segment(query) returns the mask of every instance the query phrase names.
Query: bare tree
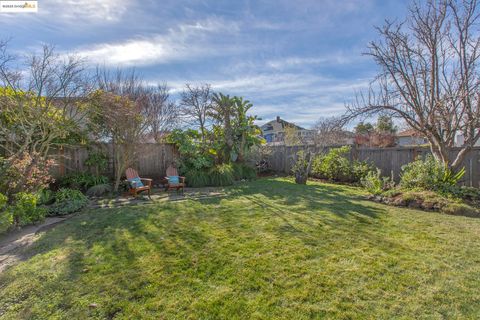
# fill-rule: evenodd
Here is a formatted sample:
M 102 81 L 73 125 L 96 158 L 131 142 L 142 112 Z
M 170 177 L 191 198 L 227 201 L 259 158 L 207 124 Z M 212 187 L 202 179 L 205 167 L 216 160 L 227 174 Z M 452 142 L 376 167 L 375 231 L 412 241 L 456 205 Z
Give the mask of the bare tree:
M 96 88 L 103 91 L 112 93 L 119 96 L 126 97 L 133 101 L 145 99 L 147 90 L 145 82 L 136 71 L 135 69 L 131 69 L 125 70 L 118 68 L 115 70 L 111 71 L 104 67 L 99 67 L 97 66 L 95 74 L 95 84 Z
M 342 118 L 338 117 L 326 117 L 324 118 L 320 118 L 316 123 L 313 128 L 314 132 L 314 141 L 315 145 L 320 146 L 324 146 L 341 145 L 346 144 L 349 137 L 349 133 L 344 128 L 345 123 Z
M 186 84 L 185 88 L 181 94 L 181 99 L 180 103 L 182 115 L 189 123 L 198 127 L 201 133 L 202 141 L 205 141 L 206 137 L 208 118 L 209 113 L 212 108 L 212 95 L 213 93 L 209 84 L 205 84 L 198 86 L 193 86 L 189 84 Z
M 17 156 L 26 152 L 46 158 L 52 146 L 65 144 L 70 134 L 78 132 L 86 115 L 82 107 L 82 99 L 92 88 L 82 60 L 74 56 L 62 56 L 55 54 L 53 46 L 44 45 L 39 53 L 24 57 L 20 57 L 9 54 L 6 40 L 0 43 L 0 110 L 1 118 L 0 133 L 0 146 L 7 156 Z
M 175 102 L 171 101 L 168 88 L 166 84 L 154 86 L 147 89 L 147 102 L 145 110 L 146 115 L 149 120 L 150 130 L 153 137 L 156 142 L 162 142 L 164 138 L 165 134 L 177 126 L 179 118 L 179 109 Z
M 90 96 L 89 120 L 93 133 L 97 134 L 97 138 L 104 141 L 111 142 L 113 149 L 115 179 L 114 190 L 117 191 L 122 177 L 126 169 L 134 163 L 137 158 L 138 148 L 139 143 L 148 131 L 151 125 L 150 119 L 148 116 L 149 110 L 148 91 L 143 81 L 136 73 L 134 69 L 126 71 L 119 69 L 113 72 L 111 72 L 105 69 L 97 68 L 95 77 L 98 90 Z
M 138 143 L 141 136 L 143 135 L 145 126 L 145 119 L 142 115 L 142 101 L 138 100 L 134 101 L 126 96 L 122 96 L 109 92 L 99 90 L 90 96 L 90 125 L 94 132 L 104 139 L 112 144 L 115 176 L 114 190 L 118 191 L 121 179 L 126 169 L 136 160 Z
M 432 152 L 436 159 L 452 169 L 458 169 L 464 158 L 480 137 L 480 112 L 479 73 L 480 39 L 478 31 L 479 9 L 476 0 L 457 1 L 453 0 L 430 0 L 423 4 L 416 2 L 410 7 L 408 18 L 400 23 L 386 22 L 384 26 L 377 28 L 382 40 L 370 43 L 368 55 L 372 56 L 381 70 L 367 93 L 357 95 L 356 101 L 348 107 L 347 119 L 359 116 L 370 116 L 374 113 L 383 112 L 402 119 L 412 128 L 421 133 L 428 139 Z M 449 152 L 454 145 L 456 133 L 462 133 L 466 140 L 453 162 L 448 159 Z

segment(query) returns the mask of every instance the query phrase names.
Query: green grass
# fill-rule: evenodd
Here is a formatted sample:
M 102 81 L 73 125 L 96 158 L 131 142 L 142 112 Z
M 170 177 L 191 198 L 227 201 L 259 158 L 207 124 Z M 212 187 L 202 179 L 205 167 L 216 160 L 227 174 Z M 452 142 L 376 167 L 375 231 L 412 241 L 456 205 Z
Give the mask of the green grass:
M 173 202 L 125 208 L 93 210 L 75 217 L 47 232 L 25 253 L 29 258 L 0 275 L 0 317 L 7 319 L 82 319 L 86 318 L 153 319 L 300 319 L 325 318 L 348 319 L 475 319 L 480 317 L 480 219 L 445 215 L 437 213 L 390 207 L 363 200 L 362 192 L 353 187 L 316 183 L 301 186 L 280 178 L 259 180 L 227 188 L 228 197 L 195 201 Z

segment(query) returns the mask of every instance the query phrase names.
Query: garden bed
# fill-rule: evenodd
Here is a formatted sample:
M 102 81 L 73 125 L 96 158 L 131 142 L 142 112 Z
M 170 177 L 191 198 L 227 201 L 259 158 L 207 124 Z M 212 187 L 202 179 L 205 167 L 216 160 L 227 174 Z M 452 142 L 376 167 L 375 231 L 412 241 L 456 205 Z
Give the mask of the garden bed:
M 438 194 L 432 191 L 394 191 L 392 192 L 388 192 L 382 195 L 371 195 L 367 196 L 368 199 L 377 202 L 399 207 L 406 207 L 428 211 L 435 211 L 453 215 L 456 215 L 472 217 L 480 217 L 480 209 L 477 203 L 463 201 L 459 199 L 452 199 Z

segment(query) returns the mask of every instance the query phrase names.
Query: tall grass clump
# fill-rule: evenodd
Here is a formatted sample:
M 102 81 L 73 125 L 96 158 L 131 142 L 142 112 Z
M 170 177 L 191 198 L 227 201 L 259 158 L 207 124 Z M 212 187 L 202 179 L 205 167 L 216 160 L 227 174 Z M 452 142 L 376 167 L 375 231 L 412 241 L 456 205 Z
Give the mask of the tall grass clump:
M 232 164 L 234 179 L 237 180 L 243 180 L 241 179 L 250 180 L 254 180 L 257 176 L 257 174 L 255 169 L 247 165 L 239 163 L 234 163 Z
M 210 185 L 210 181 L 208 172 L 206 170 L 202 169 L 190 169 L 185 172 L 185 176 L 187 184 L 187 186 L 192 187 L 204 187 Z
M 210 183 L 213 186 L 225 186 L 232 185 L 234 181 L 234 172 L 233 168 L 231 164 L 220 164 L 222 165 L 217 165 L 211 168 L 208 173 L 209 173 Z

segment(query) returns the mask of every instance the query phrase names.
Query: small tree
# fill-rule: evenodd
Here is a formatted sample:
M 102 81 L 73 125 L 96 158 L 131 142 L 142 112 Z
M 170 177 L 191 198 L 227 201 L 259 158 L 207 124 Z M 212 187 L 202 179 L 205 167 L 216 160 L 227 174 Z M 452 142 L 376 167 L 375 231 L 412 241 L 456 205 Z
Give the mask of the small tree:
M 136 149 L 141 138 L 146 130 L 145 119 L 142 113 L 142 101 L 132 101 L 127 97 L 114 94 L 114 93 L 99 90 L 91 95 L 90 118 L 90 126 L 97 135 L 99 139 L 112 142 L 115 172 L 115 179 L 114 190 L 118 191 L 121 179 L 127 167 L 131 165 L 135 159 L 136 155 Z
M 162 142 L 165 138 L 166 134 L 177 126 L 180 114 L 180 111 L 178 107 L 170 98 L 168 87 L 164 84 L 162 85 L 158 85 L 154 87 L 150 87 L 146 89 L 146 96 L 145 115 L 149 120 L 149 131 L 153 136 L 155 142 Z
M 385 115 L 380 115 L 377 120 L 375 127 L 370 123 L 359 122 L 355 128 L 355 143 L 358 145 L 364 145 L 376 147 L 390 147 L 395 145 L 396 141 L 395 132 L 396 134 L 397 128 L 393 122 L 392 117 Z
M 232 126 L 232 117 L 234 117 L 235 107 L 235 100 L 228 95 L 225 95 L 221 93 L 214 93 L 212 97 L 212 106 L 208 114 L 215 120 L 214 131 L 216 138 L 221 140 L 221 156 L 221 160 L 230 161 L 231 158 L 234 158 L 233 153 L 235 138 Z
M 216 135 L 222 139 L 221 145 L 224 155 L 224 160 L 228 162 L 231 160 L 242 162 L 245 160 L 245 156 L 249 149 L 264 142 L 260 136 L 261 132 L 258 126 L 253 123 L 258 119 L 257 116 L 248 115 L 249 111 L 254 105 L 241 97 L 232 97 L 217 92 L 213 97 L 213 106 L 209 114 L 216 122 L 215 131 Z
M 395 134 L 397 130 L 397 128 L 394 124 L 391 116 L 384 115 L 380 115 L 377 120 L 376 126 L 375 129 L 377 132 L 384 133 Z
M 369 135 L 374 132 L 375 128 L 374 127 L 371 123 L 365 123 L 362 121 L 357 124 L 354 129 L 355 133 L 361 135 Z
M 348 137 L 348 133 L 344 127 L 345 124 L 340 117 L 328 117 L 326 118 L 320 118 L 314 126 L 313 129 L 315 134 L 314 139 L 315 145 L 325 147 L 323 146 L 342 145 L 346 144 Z
M 59 147 L 72 142 L 78 142 L 82 135 L 82 124 L 85 116 L 83 104 L 80 98 L 91 90 L 85 75 L 83 61 L 73 56 L 63 57 L 55 54 L 52 46 L 43 46 L 41 51 L 25 58 L 20 58 L 9 53 L 7 49 L 7 42 L 0 42 L 0 151 L 5 157 L 0 172 L 0 184 L 6 186 L 11 202 L 13 194 L 23 192 L 33 192 L 45 186 L 49 179 L 48 169 L 52 164 L 50 152 L 52 148 Z
M 259 127 L 254 122 L 260 119 L 255 115 L 249 115 L 247 114 L 254 105 L 241 97 L 234 97 L 234 106 L 235 110 L 233 119 L 232 120 L 232 124 L 235 140 L 234 149 L 238 154 L 238 161 L 241 162 L 245 161 L 245 156 L 251 148 L 265 143 L 264 139 L 260 137 L 261 131 Z
M 181 95 L 180 106 L 182 115 L 188 123 L 199 128 L 202 141 L 205 142 L 207 135 L 207 127 L 209 114 L 212 108 L 212 92 L 210 84 L 204 84 L 200 86 L 194 86 L 187 84 Z
M 83 62 L 74 56 L 62 57 L 55 54 L 52 46 L 43 46 L 41 52 L 22 59 L 8 53 L 7 42 L 0 42 L 0 145 L 7 157 L 20 155 L 26 152 L 34 154 L 45 159 L 52 147 L 65 145 L 72 138 L 78 136 L 85 113 L 79 98 L 90 91 L 90 87 L 84 73 L 84 67 Z
M 298 152 L 297 153 L 295 157 L 295 162 L 292 168 L 292 171 L 295 177 L 295 182 L 298 184 L 306 184 L 311 167 L 313 158 L 311 152 L 302 150 Z

